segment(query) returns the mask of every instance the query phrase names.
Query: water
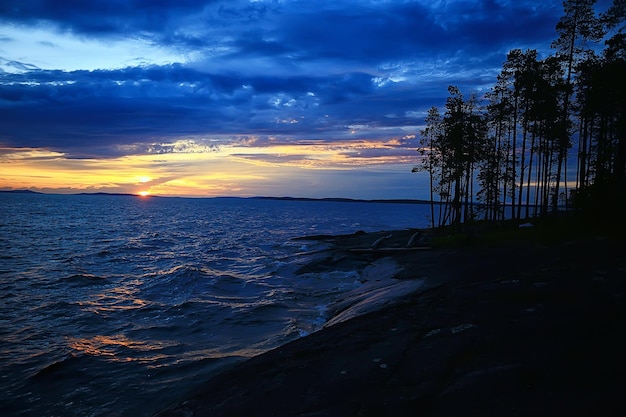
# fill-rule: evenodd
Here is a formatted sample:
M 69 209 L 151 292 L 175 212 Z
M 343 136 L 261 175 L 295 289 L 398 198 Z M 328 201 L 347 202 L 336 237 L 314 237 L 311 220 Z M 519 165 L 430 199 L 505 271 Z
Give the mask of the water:
M 188 392 L 221 367 L 265 351 L 318 329 L 324 322 L 324 307 L 341 293 L 359 285 L 357 271 L 296 275 L 295 270 L 308 261 L 320 243 L 290 240 L 295 237 L 316 234 L 334 234 L 428 226 L 427 205 L 225 199 L 142 198 L 129 196 L 79 196 L 0 194 L 0 414 L 4 416 L 124 416 L 149 415 Z

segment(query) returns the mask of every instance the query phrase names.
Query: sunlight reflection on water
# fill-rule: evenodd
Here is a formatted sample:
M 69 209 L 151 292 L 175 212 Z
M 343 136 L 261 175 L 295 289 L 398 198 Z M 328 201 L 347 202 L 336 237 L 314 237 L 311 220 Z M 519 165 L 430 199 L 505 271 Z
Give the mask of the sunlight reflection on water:
M 102 356 L 114 362 L 130 362 L 134 361 L 145 362 L 152 362 L 167 358 L 170 356 L 158 352 L 168 347 L 177 346 L 178 344 L 174 342 L 132 340 L 123 335 L 119 334 L 111 336 L 100 335 L 82 339 L 72 338 L 68 338 L 68 345 L 75 353 L 98 356 Z M 146 355 L 145 352 L 150 352 L 150 355 Z M 123 353 L 127 351 L 127 354 Z

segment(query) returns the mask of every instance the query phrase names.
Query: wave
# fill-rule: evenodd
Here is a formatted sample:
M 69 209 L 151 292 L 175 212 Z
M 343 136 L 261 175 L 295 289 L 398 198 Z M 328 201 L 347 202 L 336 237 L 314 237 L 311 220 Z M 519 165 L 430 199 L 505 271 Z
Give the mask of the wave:
M 73 275 L 61 278 L 60 281 L 63 282 L 80 286 L 100 285 L 108 282 L 106 278 L 91 274 L 73 274 Z
M 289 308 L 289 306 L 283 303 L 265 301 L 243 309 L 245 311 L 239 311 L 236 316 L 231 319 L 238 325 L 254 326 L 255 325 L 266 325 L 274 321 L 284 322 L 286 314 Z
M 55 381 L 65 378 L 76 378 L 80 374 L 86 360 L 87 359 L 79 355 L 69 353 L 57 359 L 41 366 L 28 378 L 36 382 Z
M 167 304 L 181 304 L 187 301 L 195 295 L 206 291 L 211 287 L 210 282 L 213 276 L 211 271 L 189 265 L 179 265 L 169 269 L 152 273 L 142 276 L 141 294 L 144 298 L 156 301 L 162 301 Z
M 266 287 L 262 280 L 236 273 L 221 272 L 207 267 L 200 267 L 189 265 L 180 265 L 167 270 L 149 274 L 142 278 L 143 282 L 141 290 L 142 297 L 155 301 L 160 301 L 166 304 L 179 305 L 189 301 L 212 301 L 216 303 L 231 301 L 248 302 L 261 296 L 266 291 Z

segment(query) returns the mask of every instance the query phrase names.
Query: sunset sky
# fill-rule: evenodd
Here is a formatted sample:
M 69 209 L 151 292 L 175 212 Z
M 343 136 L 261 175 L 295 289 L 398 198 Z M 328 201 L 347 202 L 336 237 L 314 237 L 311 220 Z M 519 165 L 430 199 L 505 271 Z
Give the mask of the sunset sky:
M 493 85 L 507 53 L 512 48 L 537 48 L 542 56 L 548 54 L 562 10 L 561 1 L 455 0 L 104 0 L 100 1 L 56 0 L 3 0 L 0 4 L 0 189 L 28 189 L 46 192 L 147 192 L 157 195 L 198 196 L 271 196 L 377 198 L 428 198 L 427 174 L 410 174 L 417 159 L 417 141 L 428 107 L 444 105 L 449 84 L 480 94 Z

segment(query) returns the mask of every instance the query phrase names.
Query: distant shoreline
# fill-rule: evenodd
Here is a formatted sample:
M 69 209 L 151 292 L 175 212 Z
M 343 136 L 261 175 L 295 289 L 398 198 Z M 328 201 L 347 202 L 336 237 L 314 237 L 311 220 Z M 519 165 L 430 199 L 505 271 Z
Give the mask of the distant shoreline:
M 44 195 L 90 196 L 124 196 L 135 197 L 144 199 L 149 198 L 190 199 L 230 199 L 253 200 L 290 201 L 315 202 L 332 202 L 355 203 L 397 204 L 406 204 L 427 205 L 431 204 L 430 200 L 414 199 L 359 199 L 336 197 L 324 197 L 320 198 L 304 197 L 295 197 L 283 196 L 279 197 L 273 196 L 253 196 L 249 197 L 233 196 L 199 196 L 195 197 L 187 196 L 144 195 L 128 193 L 118 193 L 96 192 L 90 193 L 86 192 L 74 193 L 47 193 L 34 191 L 26 189 L 24 190 L 0 190 L 0 194 L 21 194 Z M 433 206 L 445 205 L 447 203 L 440 201 L 432 201 Z M 482 203 L 474 201 L 468 204 L 479 207 Z M 507 208 L 513 207 L 509 202 L 502 207 Z M 559 210 L 565 210 L 565 206 L 559 206 Z
M 26 194 L 49 195 L 77 195 L 100 196 L 126 196 L 146 198 L 186 198 L 209 199 L 241 199 L 264 200 L 289 201 L 333 202 L 366 203 L 401 204 L 430 204 L 430 201 L 415 199 L 358 199 L 333 197 L 323 198 L 291 197 L 286 196 L 280 197 L 265 196 L 243 197 L 234 196 L 196 197 L 163 196 L 155 195 L 148 195 L 144 196 L 130 193 L 117 193 L 97 192 L 91 193 L 85 192 L 65 194 L 55 193 L 46 193 L 29 190 L 0 190 L 0 193 L 7 194 Z
M 380 203 L 403 204 L 430 204 L 430 202 L 425 200 L 403 199 L 362 199 L 340 198 L 317 198 L 295 197 L 262 197 L 215 197 L 218 198 L 243 198 L 265 200 L 294 201 L 316 201 L 339 202 L 353 202 Z
M 28 190 L 0 190 L 0 193 L 17 194 L 44 194 L 44 193 Z

